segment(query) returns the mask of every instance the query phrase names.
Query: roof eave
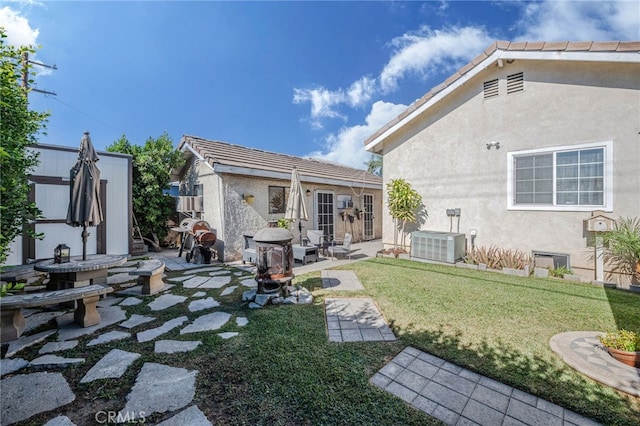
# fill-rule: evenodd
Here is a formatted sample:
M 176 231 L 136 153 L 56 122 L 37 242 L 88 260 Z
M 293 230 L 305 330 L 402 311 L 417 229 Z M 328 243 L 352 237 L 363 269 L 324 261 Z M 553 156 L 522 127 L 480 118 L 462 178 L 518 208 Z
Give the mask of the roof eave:
M 514 51 L 497 49 L 450 84 L 438 91 L 421 105 L 419 100 L 401 114 L 382 127 L 382 131 L 376 136 L 365 141 L 365 150 L 374 153 L 382 153 L 384 141 L 400 129 L 410 123 L 435 104 L 462 86 L 468 81 L 484 70 L 501 60 L 559 60 L 568 61 L 603 62 L 640 63 L 640 54 L 636 51 L 631 52 L 605 51 L 600 52 L 588 51 Z M 427 92 L 426 97 L 444 83 Z

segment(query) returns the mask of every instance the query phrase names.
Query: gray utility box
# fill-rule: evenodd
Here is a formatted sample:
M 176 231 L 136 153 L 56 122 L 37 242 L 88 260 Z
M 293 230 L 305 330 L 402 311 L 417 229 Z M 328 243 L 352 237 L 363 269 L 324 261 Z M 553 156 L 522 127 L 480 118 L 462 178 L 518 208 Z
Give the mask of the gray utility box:
M 454 264 L 465 256 L 466 241 L 465 234 L 430 231 L 415 231 L 411 233 L 411 258 L 450 263 Z

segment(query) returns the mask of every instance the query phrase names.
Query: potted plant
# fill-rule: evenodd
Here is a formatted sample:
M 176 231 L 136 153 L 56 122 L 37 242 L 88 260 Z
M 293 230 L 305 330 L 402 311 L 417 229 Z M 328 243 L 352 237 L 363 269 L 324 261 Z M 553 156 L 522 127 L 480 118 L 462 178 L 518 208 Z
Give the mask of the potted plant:
M 610 355 L 617 360 L 625 364 L 636 368 L 640 368 L 640 334 L 633 331 L 621 329 L 617 331 L 604 334 L 599 336 L 599 340 L 607 349 Z
M 603 241 L 605 250 L 604 255 L 604 260 L 611 265 L 613 269 L 622 273 L 631 275 L 632 284 L 638 283 L 640 279 L 640 218 L 621 218 L 614 222 L 612 230 L 604 233 Z

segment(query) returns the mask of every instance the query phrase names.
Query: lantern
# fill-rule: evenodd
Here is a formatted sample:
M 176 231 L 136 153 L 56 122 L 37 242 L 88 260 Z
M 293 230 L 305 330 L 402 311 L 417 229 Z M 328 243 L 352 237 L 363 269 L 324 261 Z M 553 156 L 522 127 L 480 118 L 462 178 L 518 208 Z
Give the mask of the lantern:
M 64 244 L 59 244 L 54 250 L 54 263 L 68 263 L 70 260 L 70 247 L 63 243 Z

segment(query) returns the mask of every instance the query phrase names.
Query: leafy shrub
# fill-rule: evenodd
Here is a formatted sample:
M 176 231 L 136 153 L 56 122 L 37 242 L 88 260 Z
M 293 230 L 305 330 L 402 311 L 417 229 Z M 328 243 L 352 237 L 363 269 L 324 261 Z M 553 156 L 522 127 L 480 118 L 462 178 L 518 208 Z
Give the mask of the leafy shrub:
M 563 278 L 564 276 L 565 275 L 573 273 L 570 269 L 565 266 L 559 266 L 559 267 L 552 269 L 554 268 L 547 268 L 549 269 L 549 273 L 552 277 Z
M 504 249 L 494 246 L 490 246 L 488 247 L 480 247 L 472 249 L 465 258 L 465 263 L 476 264 L 485 264 L 490 269 L 497 269 L 510 268 L 523 270 L 527 265 L 531 265 L 532 260 L 530 256 L 520 250 L 510 249 Z
M 506 250 L 501 250 L 499 264 L 501 269 L 505 268 L 520 269 L 520 270 L 525 269 L 526 266 L 530 266 L 532 262 L 531 256 L 519 250 L 510 249 Z
M 625 329 L 614 332 L 610 332 L 598 337 L 600 341 L 605 347 L 632 352 L 640 351 L 640 334 Z

